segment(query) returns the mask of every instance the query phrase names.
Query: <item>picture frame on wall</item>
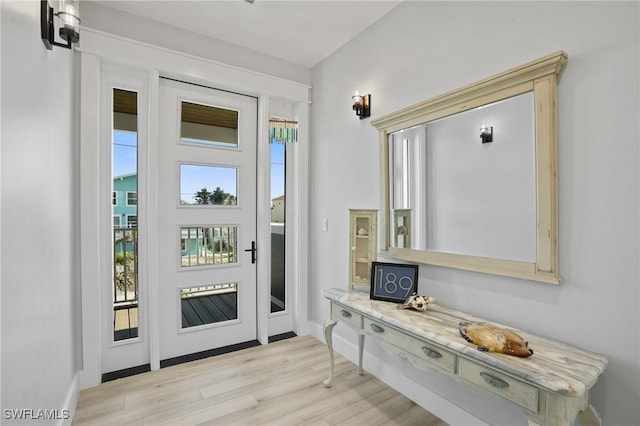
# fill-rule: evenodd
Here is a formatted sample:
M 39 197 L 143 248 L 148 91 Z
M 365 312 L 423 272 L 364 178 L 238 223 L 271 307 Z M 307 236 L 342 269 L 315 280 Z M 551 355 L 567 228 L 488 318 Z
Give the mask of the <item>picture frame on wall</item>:
M 412 264 L 407 264 L 380 262 L 372 262 L 370 299 L 399 303 L 403 303 L 408 297 L 417 292 L 418 270 L 418 265 Z

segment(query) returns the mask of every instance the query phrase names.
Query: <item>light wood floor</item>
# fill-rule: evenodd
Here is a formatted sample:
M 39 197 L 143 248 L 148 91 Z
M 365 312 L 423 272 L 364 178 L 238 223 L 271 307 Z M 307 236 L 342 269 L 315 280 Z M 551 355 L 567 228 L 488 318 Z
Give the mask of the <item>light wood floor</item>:
M 447 426 L 444 422 L 370 375 L 358 375 L 354 364 L 336 353 L 334 385 L 327 390 L 321 382 L 328 377 L 328 358 L 326 346 L 309 335 L 285 340 L 228 354 L 166 368 L 106 383 L 81 392 L 73 421 L 73 425 L 104 424 L 241 425 L 257 424 L 264 425 L 404 425 Z

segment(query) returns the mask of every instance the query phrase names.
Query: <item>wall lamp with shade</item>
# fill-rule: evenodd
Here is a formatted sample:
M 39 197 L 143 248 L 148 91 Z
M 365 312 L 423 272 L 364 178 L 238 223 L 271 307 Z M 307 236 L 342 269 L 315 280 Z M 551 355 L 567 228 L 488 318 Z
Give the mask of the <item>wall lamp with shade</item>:
M 354 103 L 352 108 L 356 113 L 357 116 L 361 119 L 363 119 L 370 116 L 370 100 L 371 94 L 361 95 L 357 90 L 352 98 Z
M 79 8 L 79 0 L 59 0 L 59 11 L 54 14 L 54 8 L 50 6 L 48 0 L 41 0 L 41 37 L 45 46 L 48 50 L 52 50 L 54 45 L 71 49 L 72 44 L 79 42 L 79 28 L 80 20 L 78 12 Z M 55 33 L 54 16 L 60 20 L 62 25 L 59 29 L 59 36 L 67 43 L 62 43 L 55 40 Z
M 482 143 L 488 143 L 493 141 L 493 128 L 492 126 L 488 127 L 486 127 L 483 123 L 480 129 L 480 138 L 482 139 Z

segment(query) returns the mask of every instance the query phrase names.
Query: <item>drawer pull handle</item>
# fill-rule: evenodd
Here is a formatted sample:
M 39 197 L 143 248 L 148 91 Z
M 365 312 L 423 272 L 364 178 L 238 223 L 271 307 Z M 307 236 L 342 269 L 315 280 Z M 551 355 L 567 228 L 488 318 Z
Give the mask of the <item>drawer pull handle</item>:
M 427 356 L 431 358 L 436 359 L 442 358 L 442 354 L 437 351 L 434 350 L 425 346 L 422 346 L 422 350 L 425 354 Z
M 508 387 L 509 385 L 507 382 L 489 374 L 484 372 L 481 372 L 480 374 L 484 381 L 488 384 L 495 387 L 501 388 L 503 389 Z
M 370 328 L 375 332 L 377 333 L 381 333 L 384 332 L 384 329 L 381 327 L 375 324 L 370 324 Z
M 341 312 L 342 317 L 348 318 L 352 317 L 352 314 L 350 312 L 343 310 L 339 311 Z

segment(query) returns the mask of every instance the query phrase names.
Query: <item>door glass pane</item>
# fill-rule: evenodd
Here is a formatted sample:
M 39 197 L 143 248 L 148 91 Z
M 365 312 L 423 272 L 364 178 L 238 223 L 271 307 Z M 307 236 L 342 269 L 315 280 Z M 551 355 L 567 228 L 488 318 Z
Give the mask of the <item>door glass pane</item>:
M 181 267 L 189 267 L 226 264 L 231 263 L 237 263 L 237 226 L 213 226 L 211 227 L 180 227 Z
M 112 226 L 113 247 L 112 260 L 113 286 L 113 340 L 117 341 L 138 337 L 138 276 L 137 272 L 138 258 L 138 232 L 137 199 L 138 188 L 137 177 L 137 162 L 138 158 L 137 141 L 137 93 L 119 89 L 113 89 L 112 170 L 112 187 L 111 200 L 113 221 Z
M 271 262 L 271 313 L 278 312 L 285 310 L 285 157 L 285 144 L 271 143 L 271 150 Z
M 234 167 L 213 166 L 190 164 L 180 164 L 180 205 L 237 205 L 237 183 L 238 169 Z
M 183 101 L 181 102 L 181 110 L 180 141 L 184 143 L 192 143 L 231 148 L 238 148 L 238 111 Z
M 232 320 L 237 319 L 237 283 L 222 284 L 180 289 L 182 324 L 183 329 Z

